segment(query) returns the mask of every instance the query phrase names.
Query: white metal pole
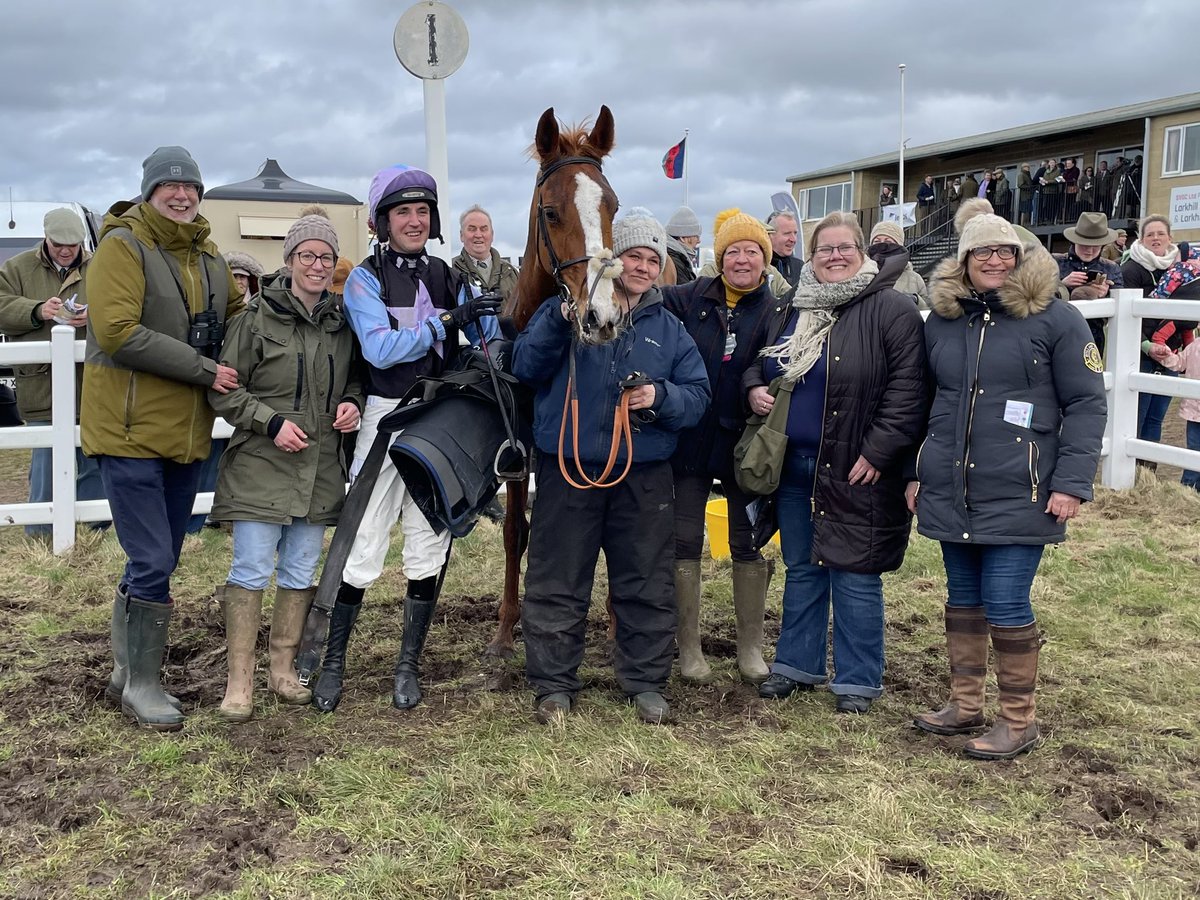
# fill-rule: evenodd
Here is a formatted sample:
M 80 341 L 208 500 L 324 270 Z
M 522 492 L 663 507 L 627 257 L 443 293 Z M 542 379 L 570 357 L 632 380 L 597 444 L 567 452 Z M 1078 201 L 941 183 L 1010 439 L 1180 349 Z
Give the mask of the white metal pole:
M 904 107 L 904 77 L 906 65 L 902 63 L 898 65 L 900 77 L 900 127 L 899 150 L 899 171 L 897 191 L 900 208 L 900 219 L 901 227 L 904 228 L 904 213 L 905 195 L 904 191 L 905 169 L 905 162 L 904 158 L 905 148 Z
M 690 149 L 686 147 L 686 143 L 689 133 L 689 129 L 685 129 L 684 142 L 684 166 L 683 170 L 684 194 L 684 206 L 689 206 L 688 175 L 689 158 L 691 154 Z
M 449 238 L 452 234 L 449 199 L 445 80 L 439 79 L 423 79 L 426 150 L 426 169 L 438 185 L 439 213 L 443 236 Z M 427 246 L 428 253 L 449 262 L 453 256 L 450 245 L 431 240 Z
M 52 546 L 55 554 L 62 554 L 71 550 L 75 539 L 76 467 L 75 463 L 76 435 L 75 415 L 76 403 L 75 363 L 74 359 L 75 329 L 64 325 L 55 325 L 51 332 L 52 442 Z

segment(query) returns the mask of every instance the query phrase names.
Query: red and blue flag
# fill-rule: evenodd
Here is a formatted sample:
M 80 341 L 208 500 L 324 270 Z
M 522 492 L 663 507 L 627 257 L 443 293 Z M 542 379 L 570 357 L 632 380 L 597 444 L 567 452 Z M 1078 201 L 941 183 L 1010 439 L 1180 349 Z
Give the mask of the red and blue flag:
M 668 150 L 662 160 L 662 167 L 665 175 L 671 179 L 678 179 L 683 178 L 686 137 Z

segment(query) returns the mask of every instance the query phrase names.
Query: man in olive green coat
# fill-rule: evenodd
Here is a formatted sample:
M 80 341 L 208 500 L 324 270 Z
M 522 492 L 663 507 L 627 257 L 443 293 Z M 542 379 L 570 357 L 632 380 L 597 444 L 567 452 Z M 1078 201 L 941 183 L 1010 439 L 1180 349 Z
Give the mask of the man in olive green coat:
M 493 248 L 494 234 L 490 215 L 481 206 L 473 205 L 460 216 L 460 237 L 464 249 L 454 260 L 454 268 L 463 275 L 465 279 L 482 293 L 499 293 L 507 302 L 515 292 L 519 271 L 499 255 Z
M 112 629 L 115 666 L 107 692 L 138 724 L 165 731 L 181 729 L 184 718 L 173 699 L 161 689 L 160 670 L 172 605 L 170 585 L 197 490 L 201 461 L 208 455 L 214 415 L 206 400 L 208 388 L 224 394 L 237 386 L 237 370 L 217 363 L 225 320 L 245 307 L 241 291 L 209 236 L 209 224 L 198 212 L 204 186 L 197 164 L 183 147 L 160 147 L 144 161 L 140 204 L 121 202 L 111 208 L 87 276 L 90 302 L 81 423 L 83 452 L 98 459 L 117 534 L 128 560 L 114 602 Z
M 85 228 L 83 220 L 72 209 L 60 208 L 49 211 L 44 218 L 44 240 L 34 247 L 9 259 L 0 269 L 0 329 L 10 340 L 48 342 L 55 324 L 74 326 L 77 340 L 84 339 L 87 319 L 84 276 L 92 254 L 84 248 Z M 51 421 L 52 394 L 49 362 L 15 366 L 17 403 L 20 414 L 28 425 L 48 425 Z M 51 502 L 53 457 L 50 448 L 34 448 L 29 471 L 29 503 Z M 80 500 L 103 499 L 104 493 L 97 462 L 76 451 L 76 497 Z M 28 536 L 46 537 L 52 532 L 49 525 L 29 525 L 24 529 Z M 78 412 L 83 369 L 77 366 L 76 417 Z

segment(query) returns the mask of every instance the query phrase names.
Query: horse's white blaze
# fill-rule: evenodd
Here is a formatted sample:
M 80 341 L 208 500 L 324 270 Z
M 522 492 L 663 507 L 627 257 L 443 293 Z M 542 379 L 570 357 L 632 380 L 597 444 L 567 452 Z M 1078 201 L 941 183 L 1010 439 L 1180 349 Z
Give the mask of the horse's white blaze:
M 584 173 L 580 172 L 575 175 L 576 185 L 575 202 L 584 235 L 585 253 L 590 259 L 585 287 L 591 294 L 591 309 L 600 325 L 615 325 L 620 318 L 613 294 L 613 279 L 620 269 L 619 260 L 615 266 L 603 267 L 600 260 L 611 257 L 611 250 L 604 248 L 601 221 L 601 204 L 603 196 L 601 187 Z

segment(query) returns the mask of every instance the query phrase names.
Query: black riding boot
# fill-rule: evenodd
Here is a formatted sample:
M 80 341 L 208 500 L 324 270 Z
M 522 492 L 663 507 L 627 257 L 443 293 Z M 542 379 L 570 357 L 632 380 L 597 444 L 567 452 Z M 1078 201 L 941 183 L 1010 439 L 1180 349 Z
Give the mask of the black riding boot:
M 337 707 L 341 698 L 347 644 L 360 610 L 365 589 L 357 588 L 343 582 L 340 586 L 336 602 L 331 613 L 329 631 L 320 675 L 312 699 L 313 705 L 322 712 L 333 712 Z
M 409 582 L 407 595 L 404 601 L 404 629 L 401 650 L 394 675 L 393 705 L 398 709 L 412 708 L 420 702 L 422 694 L 418 681 L 419 673 L 418 663 L 435 607 L 438 593 L 438 576 Z

